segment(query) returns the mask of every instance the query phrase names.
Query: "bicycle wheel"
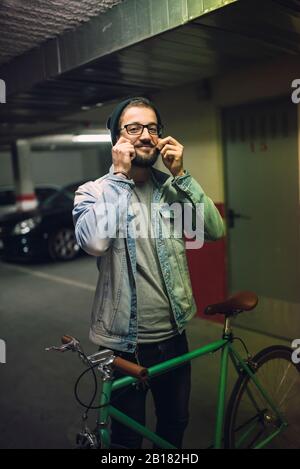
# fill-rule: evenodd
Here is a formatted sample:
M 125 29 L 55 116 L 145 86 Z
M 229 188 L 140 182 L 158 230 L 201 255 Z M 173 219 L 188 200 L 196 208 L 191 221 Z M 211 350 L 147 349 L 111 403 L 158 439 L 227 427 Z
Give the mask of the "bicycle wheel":
M 256 355 L 253 360 L 255 367 L 252 371 L 278 408 L 288 425 L 284 430 L 265 446 L 269 449 L 295 449 L 300 448 L 300 366 L 293 363 L 291 359 L 292 349 L 284 346 L 273 346 L 263 350 Z M 234 388 L 228 404 L 225 423 L 225 448 L 243 449 L 256 447 L 272 434 L 281 427 L 281 423 L 249 376 L 244 371 L 239 378 Z

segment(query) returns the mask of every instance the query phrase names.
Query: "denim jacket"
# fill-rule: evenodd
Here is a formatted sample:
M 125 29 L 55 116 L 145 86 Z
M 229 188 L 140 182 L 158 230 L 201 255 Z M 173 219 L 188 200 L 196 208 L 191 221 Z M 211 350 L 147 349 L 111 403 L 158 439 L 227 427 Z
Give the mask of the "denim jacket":
M 136 266 L 136 251 L 133 225 L 134 215 L 130 208 L 131 195 L 135 185 L 134 181 L 118 175 L 113 175 L 113 164 L 108 174 L 94 181 L 90 181 L 80 186 L 75 194 L 73 217 L 77 242 L 81 248 L 89 254 L 97 257 L 97 265 L 99 274 L 92 311 L 92 319 L 90 331 L 90 338 L 95 344 L 125 352 L 134 352 L 137 345 L 138 320 L 137 315 Z M 186 257 L 185 246 L 183 237 L 164 237 L 164 213 L 167 207 L 174 202 L 182 204 L 187 203 L 192 207 L 202 203 L 204 207 L 204 240 L 216 240 L 224 236 L 224 226 L 220 214 L 210 198 L 206 196 L 200 185 L 193 179 L 187 170 L 184 175 L 175 178 L 152 167 L 151 173 L 155 187 L 152 202 L 157 208 L 158 216 L 154 217 L 155 229 L 155 244 L 164 282 L 179 333 L 183 332 L 187 323 L 195 314 L 196 306 L 193 296 Z M 126 237 L 117 237 L 103 236 L 102 228 L 107 222 L 108 213 L 102 211 L 105 204 L 116 207 L 117 220 L 124 220 Z

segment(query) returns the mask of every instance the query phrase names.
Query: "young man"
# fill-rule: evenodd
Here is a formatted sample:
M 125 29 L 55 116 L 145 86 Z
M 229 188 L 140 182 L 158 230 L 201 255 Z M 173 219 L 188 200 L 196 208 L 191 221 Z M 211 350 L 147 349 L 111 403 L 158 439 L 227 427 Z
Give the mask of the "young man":
M 197 204 L 204 206 L 204 239 L 215 240 L 224 235 L 223 222 L 215 206 L 183 165 L 183 146 L 172 136 L 162 138 L 162 126 L 160 114 L 152 102 L 140 97 L 125 100 L 117 106 L 108 121 L 112 142 L 112 165 L 109 173 L 101 178 L 79 187 L 76 193 L 73 213 L 77 241 L 81 248 L 91 255 L 97 256 L 99 278 L 94 301 L 90 337 L 95 344 L 114 350 L 118 355 L 147 367 L 188 352 L 188 345 L 185 333 L 186 324 L 196 312 L 187 265 L 183 236 L 166 235 L 166 218 L 174 229 L 175 217 L 168 208 L 173 202 L 183 207 L 187 204 L 192 207 L 194 224 Z M 150 381 L 149 385 L 153 396 L 157 419 L 156 433 L 181 449 L 185 429 L 189 418 L 190 374 L 191 369 L 189 363 Z M 143 424 L 145 423 L 145 400 L 148 389 L 144 387 L 117 391 L 113 397 L 115 406 Z M 116 421 L 112 422 L 112 444 L 133 448 L 141 448 L 142 438 Z M 171 176 L 152 167 L 160 155 Z M 144 237 L 136 235 L 137 231 L 147 225 Z M 135 209 L 140 203 L 143 210 Z M 141 217 L 142 211 L 146 218 Z

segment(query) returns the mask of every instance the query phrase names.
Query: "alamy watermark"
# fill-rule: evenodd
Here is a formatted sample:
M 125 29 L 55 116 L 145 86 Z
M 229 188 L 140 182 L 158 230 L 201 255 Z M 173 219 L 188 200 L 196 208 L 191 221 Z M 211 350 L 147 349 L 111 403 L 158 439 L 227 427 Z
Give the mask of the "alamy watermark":
M 0 102 L 1 104 L 5 104 L 6 102 L 6 84 L 4 80 L 0 79 Z
M 0 339 L 0 364 L 5 364 L 6 362 L 6 344 L 4 340 Z
M 293 350 L 294 349 L 293 353 L 291 358 L 293 363 L 295 364 L 299 364 L 300 362 L 300 339 L 296 339 L 292 342 L 291 346 Z
M 291 88 L 292 88 L 295 90 L 292 92 L 291 99 L 294 104 L 299 104 L 300 102 L 300 79 L 294 79 L 291 84 Z
M 97 219 L 102 221 L 97 226 L 97 233 L 99 237 L 103 239 L 112 238 L 127 238 L 127 221 L 130 220 L 130 237 L 135 238 L 148 238 L 181 239 L 185 237 L 185 245 L 186 249 L 198 249 L 202 247 L 204 243 L 204 203 L 198 203 L 194 205 L 190 203 L 182 203 L 175 202 L 170 205 L 166 203 L 162 205 L 157 203 L 151 203 L 150 211 L 145 203 L 132 203 L 129 211 L 126 205 L 122 206 L 122 199 L 118 204 L 114 204 L 106 202 L 97 205 Z

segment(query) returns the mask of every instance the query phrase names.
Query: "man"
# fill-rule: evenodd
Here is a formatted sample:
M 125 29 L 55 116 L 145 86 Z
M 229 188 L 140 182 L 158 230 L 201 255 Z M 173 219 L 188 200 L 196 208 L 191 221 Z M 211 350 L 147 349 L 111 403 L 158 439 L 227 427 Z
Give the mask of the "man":
M 183 206 L 188 203 L 195 211 L 197 204 L 204 204 L 204 229 L 205 239 L 216 240 L 224 235 L 223 222 L 216 208 L 200 186 L 183 166 L 183 146 L 172 136 L 162 138 L 162 124 L 160 115 L 154 104 L 147 99 L 138 97 L 122 101 L 115 109 L 108 121 L 112 142 L 112 165 L 109 173 L 97 180 L 80 186 L 76 192 L 73 212 L 76 236 L 79 246 L 88 253 L 97 257 L 99 278 L 94 301 L 90 334 L 91 340 L 103 348 L 113 349 L 118 355 L 147 367 L 188 352 L 188 347 L 185 331 L 186 324 L 196 312 L 187 265 L 183 237 L 165 236 L 165 214 L 171 224 L 175 225 L 173 213 L 167 208 L 174 202 Z M 190 377 L 190 362 L 150 381 L 157 417 L 156 433 L 180 449 L 189 415 Z M 148 389 L 119 390 L 113 397 L 115 406 L 143 424 L 145 423 L 145 400 Z M 140 448 L 142 443 L 141 437 L 114 420 L 112 424 L 112 443 L 130 448 Z M 136 236 L 137 229 L 146 222 L 135 208 L 138 203 L 142 204 L 150 221 L 144 237 Z M 171 176 L 152 167 L 160 155 Z

